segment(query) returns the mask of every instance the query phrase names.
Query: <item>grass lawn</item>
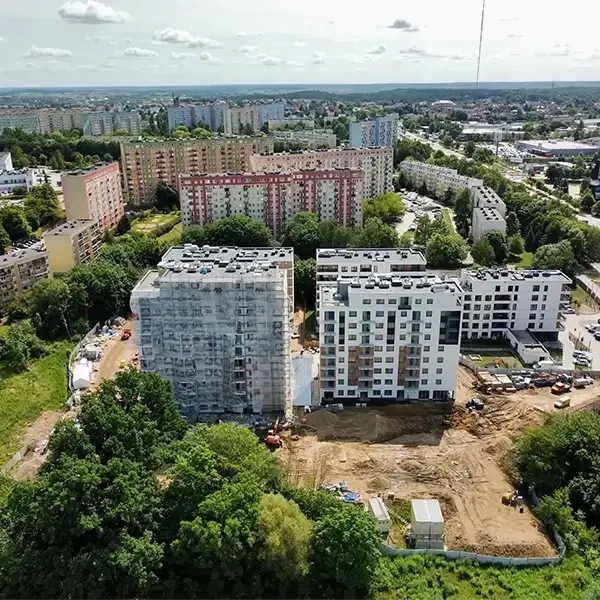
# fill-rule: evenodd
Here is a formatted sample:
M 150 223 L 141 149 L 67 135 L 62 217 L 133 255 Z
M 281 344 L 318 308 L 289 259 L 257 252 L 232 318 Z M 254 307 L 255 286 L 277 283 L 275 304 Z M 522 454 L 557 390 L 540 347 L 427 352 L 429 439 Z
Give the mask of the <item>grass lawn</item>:
M 449 209 L 443 207 L 442 212 L 442 216 L 443 218 L 448 224 L 452 229 L 454 232 L 455 228 Z
M 159 227 L 167 223 L 175 217 L 177 216 L 177 212 L 174 212 L 166 214 L 158 213 L 144 219 L 140 218 L 134 220 L 131 227 L 133 231 L 139 231 L 147 234 Z
M 164 234 L 158 237 L 157 240 L 161 245 L 169 246 L 174 245 L 180 242 L 182 230 L 182 223 L 178 223 L 171 230 Z
M 68 397 L 67 386 L 67 360 L 73 345 L 67 343 L 58 343 L 53 346 L 49 355 L 32 363 L 28 371 L 18 374 L 7 374 L 0 369 L 0 465 L 4 464 L 22 445 L 21 437 L 24 429 L 36 419 L 43 411 L 61 409 Z
M 520 260 L 512 262 L 514 258 L 519 258 L 517 257 L 511 257 L 511 262 L 509 263 L 513 266 L 525 268 L 529 268 L 532 266 L 533 256 L 533 252 L 522 252 L 524 253 L 520 256 Z
M 586 306 L 592 309 L 600 309 L 600 307 L 596 301 L 581 287 L 578 286 L 573 288 L 572 293 L 572 302 L 574 306 Z

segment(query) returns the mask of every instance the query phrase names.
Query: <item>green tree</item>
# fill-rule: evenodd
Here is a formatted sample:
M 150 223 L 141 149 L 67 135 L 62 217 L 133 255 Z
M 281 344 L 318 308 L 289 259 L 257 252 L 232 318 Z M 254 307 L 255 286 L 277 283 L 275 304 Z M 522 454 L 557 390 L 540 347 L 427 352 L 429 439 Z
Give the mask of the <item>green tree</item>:
M 521 255 L 524 251 L 524 243 L 523 239 L 520 235 L 516 234 L 510 236 L 507 241 L 508 252 L 511 256 L 516 257 Z
M 17 323 L 9 326 L 6 332 L 0 334 L 0 360 L 13 372 L 17 373 L 26 370 L 31 360 L 46 355 L 46 350 L 42 342 L 36 335 L 33 327 L 29 322 L 25 321 L 22 323 Z
M 61 209 L 57 194 L 50 184 L 43 184 L 33 188 L 25 200 L 24 205 L 26 211 L 31 211 L 36 217 L 41 227 L 51 227 L 57 224 L 63 218 L 64 213 Z
M 484 236 L 474 243 L 471 250 L 471 254 L 476 264 L 487 267 L 492 266 L 495 262 L 495 253 L 493 248 L 488 239 Z
M 597 202 L 592 206 L 591 211 L 592 216 L 596 217 L 600 216 L 600 201 L 598 202 Z
M 385 223 L 390 224 L 394 223 L 397 219 L 405 214 L 405 207 L 400 196 L 394 192 L 390 192 L 372 200 L 367 200 L 363 205 L 363 220 L 365 223 L 371 218 L 379 218 Z
M 396 230 L 392 227 L 384 223 L 379 218 L 370 218 L 365 224 L 364 228 L 359 232 L 355 240 L 356 247 L 367 248 L 395 248 L 399 247 L 399 239 Z
M 474 142 L 470 140 L 468 141 L 467 141 L 464 147 L 464 153 L 468 158 L 472 158 L 474 151 L 475 153 L 476 146 Z
M 470 225 L 472 214 L 472 198 L 470 189 L 466 188 L 459 193 L 456 199 L 454 208 L 455 212 L 455 221 L 457 229 L 462 236 L 466 238 L 469 236 Z
M 74 319 L 80 315 L 87 299 L 84 295 L 77 298 L 64 279 L 41 280 L 32 288 L 31 297 L 31 305 L 32 321 L 36 329 L 36 333 L 43 339 L 52 339 L 66 336 L 70 337 L 73 333 Z
M 593 207 L 596 202 L 591 191 L 588 186 L 582 193 L 580 197 L 580 204 L 582 212 L 591 213 Z
M 294 289 L 296 301 L 303 305 L 314 306 L 316 289 L 315 290 L 316 272 L 316 260 L 313 258 L 304 259 L 294 259 Z
M 464 239 L 459 235 L 455 233 L 446 234 L 440 233 L 434 233 L 427 242 L 425 254 L 428 265 L 433 268 L 459 268 L 468 255 L 468 247 Z
M 506 260 L 508 254 L 507 243 L 506 235 L 498 231 L 493 230 L 487 233 L 485 237 L 493 248 L 495 255 L 495 264 L 504 264 Z
M 31 235 L 32 230 L 27 220 L 24 210 L 19 207 L 8 207 L 0 210 L 0 223 L 14 244 L 22 240 L 28 239 Z
M 414 236 L 410 231 L 409 233 L 408 231 L 403 233 L 399 240 L 399 247 L 402 248 L 410 248 L 413 244 Z
M 209 130 L 201 127 L 197 127 L 192 131 L 192 135 L 195 139 L 196 138 L 204 139 L 212 137 L 212 132 Z
M 0 254 L 4 254 L 8 250 L 11 245 L 11 241 L 10 237 L 7 232 L 4 228 L 0 222 Z
M 206 244 L 217 246 L 260 247 L 271 247 L 273 242 L 270 232 L 263 223 L 246 216 L 232 216 L 210 224 L 205 227 L 203 233 Z
M 548 244 L 540 247 L 535 253 L 533 259 L 533 267 L 537 269 L 558 269 L 569 275 L 573 275 L 577 269 L 577 264 L 571 244 L 567 241 L 563 241 L 553 244 Z
M 294 218 L 286 227 L 282 235 L 281 240 L 282 246 L 286 246 L 293 247 L 295 255 L 302 259 L 316 258 L 316 250 L 320 247 L 319 225 L 317 216 L 313 213 L 307 212 L 300 212 Z
M 181 139 L 186 139 L 190 137 L 190 133 L 187 127 L 182 125 L 182 126 L 177 127 L 173 130 L 172 135 L 174 138 Z
M 64 170 L 66 165 L 63 155 L 61 151 L 57 149 L 52 154 L 50 160 L 50 165 L 54 171 L 59 171 Z
M 182 233 L 181 240 L 181 244 L 194 244 L 200 247 L 204 245 L 206 241 L 204 234 L 204 228 L 199 225 L 192 225 L 192 226 L 185 228 Z
M 176 189 L 175 189 L 163 181 L 159 181 L 156 188 L 155 197 L 155 206 L 158 211 L 166 213 L 179 208 L 180 204 L 179 199 L 179 195 Z
M 521 225 L 517 216 L 516 213 L 511 211 L 507 213 L 506 220 L 506 232 L 507 236 L 520 235 Z

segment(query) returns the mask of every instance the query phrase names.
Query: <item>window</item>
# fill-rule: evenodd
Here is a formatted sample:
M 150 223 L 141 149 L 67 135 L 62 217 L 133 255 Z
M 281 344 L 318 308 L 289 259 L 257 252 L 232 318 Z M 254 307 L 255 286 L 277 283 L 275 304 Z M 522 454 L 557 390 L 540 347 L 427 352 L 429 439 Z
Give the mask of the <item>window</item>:
M 404 311 L 404 310 L 400 312 L 400 316 L 403 317 L 407 317 L 407 311 Z
M 338 368 L 338 374 L 343 374 L 345 373 L 345 369 L 343 368 Z
M 528 322 L 528 327 L 529 329 L 533 329 L 535 327 L 535 323 L 530 322 L 529 324 Z
M 542 291 L 546 291 L 544 292 L 548 291 L 548 285 L 544 285 L 544 290 Z
M 350 334 L 349 336 L 349 340 L 351 341 L 355 341 L 357 338 L 356 334 Z
M 384 390 L 384 395 L 387 396 L 391 396 L 392 394 L 392 390 Z
M 363 305 L 367 305 L 371 304 L 371 299 L 363 299 Z
M 339 385 L 344 385 L 345 380 L 343 379 L 339 379 L 337 380 L 338 384 Z
M 481 295 L 476 295 L 475 297 L 475 301 L 481 301 L 482 297 Z
M 484 322 L 485 320 L 489 320 L 490 318 L 490 314 L 488 313 L 484 314 L 483 313 L 483 318 Z
M 495 286 L 495 292 L 500 292 L 501 290 L 501 286 L 497 285 L 499 286 Z
M 540 291 L 540 285 L 534 285 L 533 287 L 533 291 L 536 292 Z
M 492 296 L 490 295 L 486 295 L 485 297 L 485 301 L 490 301 L 492 300 Z
M 443 363 L 444 359 L 443 357 L 439 357 L 438 356 L 437 361 L 438 364 Z
M 338 363 L 343 363 L 345 362 L 345 358 L 343 357 L 339 357 L 338 359 Z
M 374 374 L 380 374 L 382 373 L 382 369 L 380 368 L 375 368 L 374 370 Z
M 374 357 L 374 363 L 382 363 L 382 357 Z
M 534 313 L 530 313 L 529 315 L 529 319 L 531 320 L 536 318 L 536 314 Z
M 349 311 L 349 317 L 357 317 L 357 311 Z
M 429 357 L 423 357 L 422 362 L 425 363 L 429 363 Z
M 429 334 L 425 334 L 424 337 L 425 341 L 429 341 L 431 339 L 431 335 Z
M 537 311 L 537 304 L 533 304 L 530 306 L 530 310 L 534 310 Z
M 394 361 L 394 357 L 391 357 L 387 356 L 385 362 L 388 363 L 393 363 Z
M 374 379 L 373 382 L 374 385 L 381 385 L 381 379 Z
M 376 304 L 383 304 L 385 303 L 385 299 L 381 298 L 377 298 L 379 299 L 376 299 Z
M 432 298 L 428 298 L 427 300 L 427 304 L 431 305 L 432 303 L 433 305 L 433 300 Z
M 383 335 L 381 334 L 376 334 L 375 336 L 375 340 L 378 341 L 383 341 Z
M 539 294 L 538 296 L 537 294 L 532 296 L 532 301 L 538 301 L 539 299 Z
M 384 324 L 382 323 L 376 323 L 375 328 L 378 329 L 382 329 L 384 328 Z
M 427 385 L 428 380 L 426 379 L 421 379 L 421 385 Z
M 544 304 L 541 305 L 541 310 L 544 311 L 546 310 L 546 305 Z
M 428 374 L 428 368 L 424 368 L 421 370 L 422 374 Z
M 415 300 L 415 304 L 420 304 L 422 303 L 422 299 L 419 298 Z
M 435 382 L 436 385 L 440 385 L 442 384 L 442 380 L 440 379 L 436 379 Z
M 474 306 L 474 310 L 476 311 L 480 311 L 481 309 L 481 304 L 475 304 Z
M 430 322 L 426 322 L 425 325 L 425 329 L 431 329 L 432 327 L 432 323 Z
M 393 385 L 393 380 L 391 379 L 385 379 L 384 382 L 385 380 L 385 385 Z
M 395 298 L 392 298 L 388 300 L 388 304 L 393 305 L 397 303 L 395 302 L 397 302 Z
M 426 311 L 426 317 L 432 317 L 432 313 L 433 315 L 432 311 Z
M 378 318 L 384 317 L 384 311 L 376 311 L 376 317 L 380 317 Z
M 443 372 L 443 368 L 437 368 L 436 370 L 436 374 L 442 374 Z

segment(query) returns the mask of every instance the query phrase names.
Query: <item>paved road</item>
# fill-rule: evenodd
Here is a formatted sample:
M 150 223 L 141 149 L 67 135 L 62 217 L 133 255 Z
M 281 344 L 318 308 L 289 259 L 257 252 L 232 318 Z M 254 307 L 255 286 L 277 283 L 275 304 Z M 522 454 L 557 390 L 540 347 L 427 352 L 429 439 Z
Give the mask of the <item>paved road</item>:
M 581 339 L 584 344 L 589 345 L 593 357 L 592 368 L 597 369 L 600 367 L 600 341 L 595 340 L 594 336 L 585 329 L 586 325 L 599 322 L 600 314 L 575 315 L 566 315 L 564 322 L 565 330 L 559 333 L 559 339 L 563 345 L 563 366 L 570 368 L 574 367 L 572 354 L 575 348 L 568 335 L 569 331 L 574 334 L 577 338 Z

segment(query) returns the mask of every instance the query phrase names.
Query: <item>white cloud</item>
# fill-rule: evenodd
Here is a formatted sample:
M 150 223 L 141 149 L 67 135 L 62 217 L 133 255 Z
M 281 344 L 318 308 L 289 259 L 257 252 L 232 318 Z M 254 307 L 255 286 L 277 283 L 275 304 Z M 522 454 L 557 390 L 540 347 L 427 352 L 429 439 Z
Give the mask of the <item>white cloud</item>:
M 176 52 L 172 52 L 170 57 L 174 60 L 182 60 L 188 58 L 195 57 L 196 55 L 192 53 L 184 52 L 179 52 L 181 53 Z
M 261 49 L 257 46 L 251 45 L 244 45 L 239 48 L 239 51 L 245 54 L 249 54 L 257 52 L 257 51 Z
M 73 2 L 66 2 L 60 7 L 58 13 L 60 17 L 68 21 L 76 23 L 96 24 L 103 23 L 119 23 L 129 21 L 131 17 L 128 12 L 118 11 L 107 5 L 97 0 L 87 0 L 87 2 L 77 0 Z
M 302 48 L 306 46 L 306 42 L 302 41 L 294 41 L 291 45 L 297 48 Z
M 313 61 L 311 61 L 315 64 L 324 64 L 325 62 L 325 55 L 324 53 L 319 51 L 315 51 L 314 53 L 313 51 Z
M 123 56 L 127 57 L 144 58 L 154 57 L 159 56 L 157 52 L 151 50 L 135 47 L 129 47 L 124 51 Z
M 39 47 L 32 45 L 31 49 L 24 55 L 27 57 L 68 57 L 72 56 L 72 52 L 68 50 L 58 48 L 46 47 Z
M 86 36 L 86 41 L 101 42 L 109 42 L 114 40 L 114 36 L 107 34 L 96 34 L 98 35 L 90 36 Z
M 187 46 L 193 48 L 217 48 L 221 47 L 221 44 L 215 40 L 210 38 L 199 37 L 195 37 L 187 43 Z
M 305 66 L 305 63 L 300 61 L 290 60 L 285 62 L 285 65 L 290 67 L 294 67 L 301 68 Z
M 418 32 L 419 31 L 418 27 L 414 26 L 408 21 L 404 19 L 396 19 L 388 28 L 404 31 L 410 33 Z
M 236 36 L 242 37 L 246 37 L 248 35 L 247 32 L 243 31 L 238 31 L 236 34 Z
M 195 39 L 193 35 L 187 31 L 178 29 L 168 28 L 155 31 L 153 35 L 153 40 L 155 41 L 167 43 L 188 43 Z
M 280 65 L 283 61 L 280 59 L 276 57 L 270 56 L 264 56 L 261 60 L 262 65 L 273 66 Z
M 199 57 L 201 61 L 209 64 L 219 64 L 221 61 L 217 58 L 211 55 L 211 54 L 207 52 L 203 52 L 201 53 L 200 53 Z
M 368 53 L 374 55 L 379 55 L 385 53 L 387 49 L 385 45 L 380 44 L 368 50 Z

